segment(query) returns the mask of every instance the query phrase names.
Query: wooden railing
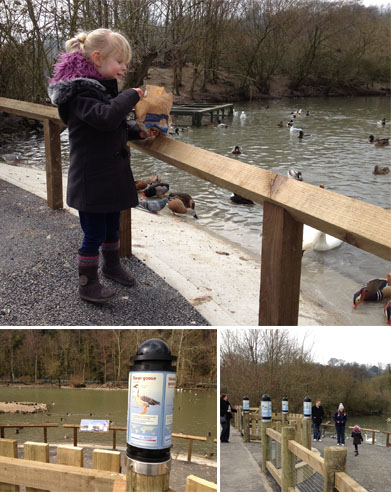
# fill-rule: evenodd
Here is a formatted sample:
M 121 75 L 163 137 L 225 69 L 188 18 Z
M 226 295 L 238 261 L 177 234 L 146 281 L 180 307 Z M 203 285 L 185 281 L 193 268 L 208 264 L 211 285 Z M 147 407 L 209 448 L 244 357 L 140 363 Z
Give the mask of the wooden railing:
M 181 434 L 176 433 L 172 433 L 172 438 L 180 439 L 184 439 L 188 441 L 188 446 L 187 461 L 191 462 L 192 457 L 193 441 L 206 442 L 210 439 L 207 437 L 197 436 Z M 113 431 L 113 442 L 112 449 L 116 451 L 117 437 L 117 431 L 127 432 L 127 426 L 110 426 L 108 431 Z M 63 424 L 64 428 L 73 428 L 73 446 L 77 447 L 78 443 L 78 430 L 80 429 L 80 425 L 74 424 Z M 211 440 L 216 444 L 216 439 Z
M 391 216 L 385 209 L 276 174 L 270 171 L 210 152 L 160 135 L 153 140 L 129 142 L 131 147 L 223 188 L 263 205 L 263 225 L 260 298 L 258 325 L 278 326 L 283 325 L 298 325 L 302 249 L 303 223 L 311 226 L 370 253 L 388 260 L 391 256 Z M 38 119 L 44 122 L 48 203 L 51 208 L 63 208 L 62 196 L 60 122 L 56 109 L 35 104 L 0 98 L 0 111 Z M 130 209 L 123 212 L 120 235 L 123 255 L 131 255 L 131 223 Z
M 361 431 L 366 432 L 370 432 L 372 436 L 371 443 L 373 445 L 375 444 L 376 438 L 376 434 L 385 434 L 386 438 L 386 447 L 391 447 L 390 438 L 391 431 L 377 430 L 365 428 L 360 428 Z M 335 428 L 335 424 L 322 424 L 323 427 L 330 427 Z M 355 427 L 353 426 L 348 426 L 348 429 L 352 429 Z
M 80 492 L 170 491 L 169 486 L 169 471 L 161 476 L 147 476 L 127 470 L 125 474 L 121 473 L 121 459 L 120 452 L 94 449 L 92 453 L 92 469 L 84 468 L 83 448 L 67 446 L 56 446 L 57 464 L 49 463 L 49 444 L 28 442 L 24 443 L 24 459 L 18 459 L 17 440 L 0 439 L 0 492 L 15 492 L 20 491 L 20 487 L 25 487 L 27 491 Z M 186 482 L 186 491 L 217 491 L 217 485 L 194 476 L 188 476 Z
M 45 423 L 43 424 L 20 424 L 22 425 L 14 424 L 0 424 L 0 438 L 5 438 L 5 429 L 14 428 L 18 430 L 20 429 L 27 428 L 43 428 L 44 438 L 44 442 L 47 443 L 48 441 L 47 429 L 49 428 L 58 427 L 58 423 Z
M 263 421 L 262 426 L 262 469 L 264 472 L 268 471 L 279 485 L 284 492 L 297 491 L 295 478 L 298 465 L 295 460 L 298 458 L 308 465 L 311 471 L 318 473 L 323 476 L 323 490 L 327 492 L 335 491 L 348 492 L 362 492 L 368 491 L 352 478 L 344 472 L 346 471 L 347 448 L 330 447 L 326 447 L 324 451 L 324 458 L 317 453 L 311 450 L 311 439 L 305 446 L 295 440 L 296 428 L 288 426 L 282 426 L 281 432 L 271 429 L 271 422 L 264 423 Z M 275 466 L 270 459 L 271 445 L 271 440 L 274 440 L 280 447 L 280 468 Z

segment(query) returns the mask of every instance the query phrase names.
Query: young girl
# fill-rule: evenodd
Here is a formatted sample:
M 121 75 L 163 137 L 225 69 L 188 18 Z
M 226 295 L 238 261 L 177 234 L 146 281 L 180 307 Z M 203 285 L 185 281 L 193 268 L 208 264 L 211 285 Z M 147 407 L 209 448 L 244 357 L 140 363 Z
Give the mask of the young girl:
M 131 50 L 128 42 L 123 36 L 108 29 L 97 29 L 87 34 L 83 33 L 66 42 L 66 52 L 60 55 L 49 86 L 49 95 L 53 104 L 57 105 L 60 117 L 69 128 L 70 160 L 67 191 L 67 204 L 78 210 L 84 237 L 78 253 L 79 285 L 79 294 L 82 299 L 97 303 L 103 303 L 112 299 L 115 293 L 100 283 L 98 278 L 99 248 L 102 247 L 103 263 L 102 272 L 104 276 L 127 286 L 135 285 L 135 278 L 121 266 L 119 237 L 120 211 L 137 206 L 138 202 L 137 192 L 130 166 L 129 153 L 126 147 L 127 140 L 145 138 L 144 134 L 135 123 L 128 125 L 125 118 L 139 100 L 142 93 L 141 89 L 127 89 L 119 94 L 118 88 L 121 84 L 131 57 Z
M 352 432 L 351 436 L 353 439 L 353 443 L 355 450 L 355 456 L 357 456 L 359 454 L 358 449 L 358 445 L 360 445 L 363 440 L 360 427 L 357 425 L 355 425 Z

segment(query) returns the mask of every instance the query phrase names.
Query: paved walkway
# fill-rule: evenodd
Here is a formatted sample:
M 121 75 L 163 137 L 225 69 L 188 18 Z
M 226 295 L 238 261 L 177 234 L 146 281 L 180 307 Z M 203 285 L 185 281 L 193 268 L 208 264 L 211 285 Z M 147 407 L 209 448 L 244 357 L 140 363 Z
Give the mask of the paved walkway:
M 146 304 L 146 310 L 137 312 L 144 317 L 139 321 L 128 314 L 121 319 L 123 306 L 114 308 L 116 314 L 101 318 L 102 310 L 108 311 L 108 307 L 92 310 L 100 312 L 88 314 L 85 320 L 75 317 L 63 323 L 44 322 L 44 319 L 30 317 L 29 324 L 21 319 L 25 316 L 18 317 L 0 318 L 0 325 L 40 325 L 45 324 L 82 325 L 197 325 L 208 324 L 218 326 L 231 325 L 258 325 L 260 273 L 260 257 L 218 236 L 201 225 L 203 221 L 175 216 L 166 208 L 157 215 L 138 209 L 132 211 L 132 248 L 134 257 L 128 264 L 134 266 L 147 287 L 154 287 L 156 292 Z M 55 266 L 61 273 L 55 273 L 57 287 L 66 285 L 71 292 L 55 301 L 55 308 L 73 302 L 74 290 L 74 256 L 82 237 L 77 218 L 69 215 L 76 213 L 68 207 L 54 215 L 47 207 L 46 198 L 46 176 L 44 171 L 25 167 L 8 165 L 0 162 L 0 188 L 2 195 L 0 222 L 2 229 L 1 246 L 6 245 L 2 253 L 9 256 L 6 263 L 0 262 L 0 273 L 6 280 L 14 278 L 7 293 L 17 305 L 21 297 L 16 289 L 25 287 L 27 292 L 34 294 L 52 278 Z M 314 277 L 310 276 L 310 290 L 302 291 L 300 303 L 299 325 L 331 325 L 344 324 L 346 318 L 335 315 L 335 305 L 313 295 Z M 198 319 L 161 317 L 154 320 L 150 315 L 156 312 L 150 310 L 153 300 L 158 307 L 164 296 L 168 297 L 166 309 L 170 315 L 173 288 L 199 313 Z M 33 233 L 37 247 L 41 236 L 42 259 L 32 262 L 30 254 L 29 226 L 39 216 L 41 234 Z M 14 276 L 15 267 L 34 269 L 32 265 L 42 268 L 41 276 L 31 290 L 23 275 Z M 171 287 L 170 292 L 155 286 L 157 282 L 150 279 L 153 273 Z M 120 287 L 119 291 L 125 298 L 119 300 L 128 305 L 134 296 Z M 57 252 L 46 253 L 53 241 L 57 241 Z M 48 289 L 49 299 L 39 295 L 39 300 L 49 301 L 53 285 Z M 49 261 L 52 267 L 45 277 L 43 272 Z M 8 196 L 7 205 L 2 201 L 7 192 L 13 194 Z M 12 266 L 8 269 L 13 254 L 17 257 Z M 64 235 L 65 219 L 70 222 Z M 63 176 L 63 187 L 65 192 L 67 178 Z M 11 303 L 5 310 L 16 310 Z M 21 231 L 14 230 L 17 223 Z M 137 305 L 132 303 L 131 310 Z M 2 303 L 0 311 L 5 309 Z
M 273 491 L 266 477 L 261 471 L 256 461 L 246 446 L 238 431 L 233 427 L 231 427 L 230 443 L 220 443 L 220 492 L 269 492 Z

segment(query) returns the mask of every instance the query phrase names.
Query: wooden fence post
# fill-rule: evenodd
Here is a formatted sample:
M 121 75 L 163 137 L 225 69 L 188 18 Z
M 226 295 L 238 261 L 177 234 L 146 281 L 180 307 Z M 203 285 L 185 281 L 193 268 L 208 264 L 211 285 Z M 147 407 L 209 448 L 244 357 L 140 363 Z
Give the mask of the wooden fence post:
M 288 492 L 291 487 L 292 489 L 295 485 L 295 456 L 288 448 L 288 441 L 294 440 L 295 436 L 295 427 L 284 426 L 281 433 L 282 435 L 281 451 L 282 459 L 282 484 L 281 488 L 283 492 Z
M 333 447 L 326 447 L 324 450 L 324 491 L 329 492 L 336 491 L 335 486 L 335 472 L 345 472 L 346 467 L 347 449 L 343 447 L 331 446 Z
M 285 326 L 298 324 L 299 302 L 301 269 L 303 224 L 297 221 L 284 209 L 270 202 L 265 201 L 263 208 L 263 226 L 262 245 L 259 325 Z
M 261 426 L 262 446 L 262 471 L 265 472 L 267 471 L 266 464 L 266 462 L 270 460 L 271 448 L 271 439 L 266 433 L 267 428 L 271 428 L 272 427 L 272 423 L 271 421 L 269 422 L 261 422 Z
M 132 247 L 131 226 L 131 208 L 121 211 L 120 228 L 119 232 L 120 244 L 120 257 L 130 257 L 132 254 Z
M 14 458 L 18 458 L 17 440 L 1 439 L 0 442 L 0 456 L 5 457 Z M 5 483 L 0 483 L 0 492 L 19 492 L 21 488 L 17 485 Z
M 275 443 L 276 449 L 276 466 L 277 468 L 281 468 L 281 444 L 277 442 Z M 281 433 L 282 423 L 279 421 L 277 421 L 276 424 L 276 431 L 280 433 Z
M 83 448 L 64 445 L 59 445 L 57 448 L 57 464 L 70 466 L 83 467 Z
M 169 482 L 170 476 L 171 460 L 163 463 L 144 463 L 131 460 L 127 457 L 126 480 L 126 492 L 165 492 L 169 490 Z
M 193 439 L 190 439 L 189 442 L 188 452 L 187 461 L 190 462 L 191 462 L 192 452 L 193 443 Z
M 24 445 L 24 459 L 29 460 L 47 463 L 49 462 L 49 444 L 45 443 L 25 442 Z M 44 490 L 26 487 L 26 491 L 33 492 L 41 492 L 46 490 Z
M 312 423 L 311 419 L 306 419 L 305 417 L 302 422 L 302 443 L 300 443 L 308 449 L 311 450 L 311 431 Z
M 121 471 L 121 452 L 117 451 L 94 449 L 93 454 L 92 468 L 94 469 L 103 470 L 120 473 Z
M 62 174 L 61 157 L 60 125 L 57 123 L 49 119 L 44 119 L 44 139 L 45 143 L 46 165 L 47 198 L 48 206 L 53 209 L 59 209 L 63 208 Z
M 243 432 L 244 442 L 250 442 L 250 437 L 249 418 L 249 413 L 247 412 L 243 412 Z

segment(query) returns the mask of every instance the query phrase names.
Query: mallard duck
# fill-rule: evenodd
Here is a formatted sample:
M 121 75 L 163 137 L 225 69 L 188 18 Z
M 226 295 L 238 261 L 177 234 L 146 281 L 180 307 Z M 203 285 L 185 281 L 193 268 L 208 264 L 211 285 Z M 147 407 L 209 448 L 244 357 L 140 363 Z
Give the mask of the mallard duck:
M 369 138 L 369 142 L 375 145 L 376 146 L 385 146 L 389 145 L 389 142 L 390 138 L 375 138 L 374 135 L 370 135 Z
M 186 207 L 182 200 L 178 198 L 172 198 L 167 204 L 168 208 L 175 214 L 184 215 L 190 215 L 194 217 L 195 218 L 199 218 L 196 214 L 194 209 L 189 207 Z
M 391 297 L 391 274 L 387 274 L 387 278 L 376 278 L 369 281 L 364 285 L 361 289 L 354 293 L 353 298 L 353 307 L 356 308 L 360 302 L 365 301 L 372 301 L 379 302 L 386 298 Z
M 373 170 L 373 174 L 378 175 L 388 174 L 390 172 L 390 168 L 388 167 L 380 167 L 377 165 L 376 164 Z
M 300 129 L 298 134 L 298 138 L 301 139 L 305 138 L 303 137 L 308 137 L 312 135 L 310 134 L 305 134 L 303 130 L 301 129 Z
M 169 190 L 169 184 L 165 183 L 158 183 L 148 186 L 142 193 L 143 198 L 145 197 L 150 198 L 155 196 L 160 197 L 164 196 Z
M 190 215 L 192 215 L 197 219 L 199 218 L 198 217 L 195 211 L 195 203 L 193 199 L 190 194 L 179 192 L 177 193 L 170 193 L 169 196 L 169 200 L 176 199 L 177 199 L 181 200 L 185 207 L 185 208 L 190 209 L 194 211 L 195 212 Z
M 242 151 L 239 145 L 235 145 L 231 151 L 232 154 L 241 154 L 242 152 Z
M 292 168 L 288 170 L 288 177 L 296 180 L 303 181 L 302 174 L 303 173 L 299 170 L 294 168 Z
M 139 387 L 137 383 L 136 385 L 132 386 L 137 389 L 136 395 L 135 396 L 135 400 L 137 404 L 143 408 L 143 411 L 139 414 L 146 414 L 147 412 L 148 407 L 151 406 L 160 405 L 160 402 L 157 401 L 147 396 L 140 396 L 139 391 Z
M 391 323 L 391 300 L 387 302 L 384 308 L 384 312 L 386 317 L 387 323 L 389 326 Z M 388 419 L 390 423 L 391 423 L 391 419 Z

